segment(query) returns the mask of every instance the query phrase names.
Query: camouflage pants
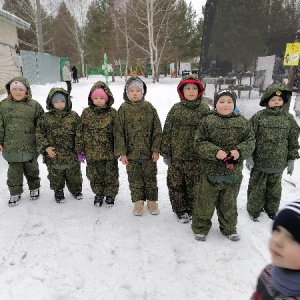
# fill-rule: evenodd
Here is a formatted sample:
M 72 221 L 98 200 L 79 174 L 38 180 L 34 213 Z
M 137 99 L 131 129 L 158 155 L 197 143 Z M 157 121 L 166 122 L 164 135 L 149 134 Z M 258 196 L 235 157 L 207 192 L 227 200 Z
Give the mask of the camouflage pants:
M 27 180 L 28 186 L 30 190 L 38 189 L 40 187 L 39 166 L 36 158 L 35 158 L 27 162 L 8 162 L 9 165 L 7 175 L 7 184 L 11 195 L 21 195 L 23 191 L 23 175 Z
M 70 192 L 70 193 L 74 194 L 82 192 L 82 176 L 80 163 L 77 163 L 75 166 L 64 170 L 58 169 L 50 165 L 47 165 L 48 171 L 48 178 L 50 182 L 50 188 L 55 191 L 63 189 L 66 185 Z
M 195 234 L 202 234 L 207 235 L 212 225 L 211 219 L 213 216 L 215 208 L 217 212 L 220 231 L 225 235 L 236 233 L 237 215 L 238 217 L 237 208 L 237 198 L 242 180 L 242 175 L 235 183 L 219 183 L 211 182 L 205 175 L 201 176 L 199 184 L 196 189 L 196 196 L 192 224 L 192 229 Z
M 108 196 L 114 196 L 118 193 L 119 185 L 119 178 L 118 163 L 117 159 L 113 160 L 104 160 L 89 162 L 87 162 L 86 175 L 90 182 L 91 190 L 92 188 L 93 193 Z
M 181 212 L 185 212 L 192 213 L 194 204 L 195 194 L 195 186 L 199 179 L 200 167 L 197 162 L 193 161 L 173 160 L 171 164 L 168 169 L 167 176 L 167 184 L 169 192 L 169 196 L 172 207 L 172 210 L 176 213 Z
M 157 163 L 152 162 L 152 160 L 130 160 L 126 167 L 128 176 L 129 186 L 131 193 L 132 203 L 141 200 L 157 200 L 158 198 L 157 177 L 156 179 L 157 173 Z
M 276 174 L 269 174 L 259 171 L 252 169 L 249 180 L 247 195 L 247 209 L 248 213 L 252 216 L 259 216 L 260 212 L 264 210 L 268 214 L 275 214 L 278 210 L 281 198 L 282 186 L 281 188 L 282 173 Z

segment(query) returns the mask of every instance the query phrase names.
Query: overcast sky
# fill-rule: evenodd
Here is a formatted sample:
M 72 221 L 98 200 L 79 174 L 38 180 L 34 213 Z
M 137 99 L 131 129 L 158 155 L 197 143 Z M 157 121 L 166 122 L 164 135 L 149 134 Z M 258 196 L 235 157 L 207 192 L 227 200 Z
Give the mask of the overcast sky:
M 191 2 L 198 15 L 202 15 L 202 5 L 203 7 L 206 3 L 206 0 L 186 0 L 187 3 L 190 3 Z

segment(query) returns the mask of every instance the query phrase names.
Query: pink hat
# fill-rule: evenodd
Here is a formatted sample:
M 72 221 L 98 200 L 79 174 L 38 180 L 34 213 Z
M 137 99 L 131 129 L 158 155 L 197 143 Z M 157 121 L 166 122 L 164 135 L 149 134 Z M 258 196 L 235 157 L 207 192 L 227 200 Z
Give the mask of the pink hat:
M 26 87 L 22 82 L 18 81 L 13 81 L 10 85 L 10 91 L 13 89 L 17 88 L 20 89 L 27 91 L 27 88 Z
M 101 97 L 104 98 L 107 102 L 109 98 L 107 94 L 104 90 L 103 88 L 98 88 L 96 89 L 92 92 L 91 97 L 92 101 L 95 97 L 99 96 L 97 97 Z

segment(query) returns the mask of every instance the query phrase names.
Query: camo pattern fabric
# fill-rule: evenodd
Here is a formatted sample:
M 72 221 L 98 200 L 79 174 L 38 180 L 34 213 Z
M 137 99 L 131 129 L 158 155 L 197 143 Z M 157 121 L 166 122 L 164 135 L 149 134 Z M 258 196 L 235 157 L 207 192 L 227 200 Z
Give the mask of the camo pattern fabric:
M 152 153 L 155 152 L 160 152 L 162 132 L 160 120 L 156 110 L 151 103 L 145 100 L 145 97 L 147 90 L 146 84 L 143 82 L 144 97 L 139 101 L 135 102 L 130 101 L 127 95 L 127 88 L 129 85 L 136 77 L 130 77 L 127 81 L 123 92 L 124 102 L 120 107 L 117 114 L 115 132 L 115 145 L 114 152 L 116 156 L 127 155 L 128 159 L 130 160 L 151 159 Z
M 74 111 L 72 111 L 72 103 L 69 94 L 63 88 L 52 88 L 49 93 L 46 102 L 48 111 L 40 119 L 36 131 L 36 136 L 38 151 L 39 153 L 43 154 L 44 162 L 48 165 L 64 165 L 68 168 L 78 163 L 77 154 L 75 151 L 75 139 L 77 127 L 79 123 L 79 115 Z M 66 98 L 66 107 L 62 110 L 56 110 L 51 102 L 51 97 L 57 92 L 64 94 Z M 56 157 L 50 158 L 45 150 L 50 146 L 55 148 Z
M 280 91 L 287 95 L 287 100 L 291 97 L 292 93 L 287 86 L 283 84 L 277 83 L 278 84 L 273 84 L 268 86 L 262 96 L 260 102 L 260 106 L 267 106 L 270 96 L 274 94 L 276 91 Z
M 43 115 L 44 111 L 41 105 L 30 97 L 32 97 L 30 86 L 28 80 L 23 77 L 15 77 L 6 84 L 6 89 L 9 96 L 10 92 L 10 84 L 14 81 L 21 81 L 27 88 L 27 92 L 28 98 L 20 101 L 15 101 L 8 97 L 0 102 L 0 144 L 3 148 L 3 157 L 9 162 L 25 162 L 37 157 L 36 141 L 35 132 L 38 119 Z
M 126 167 L 127 169 L 128 178 L 131 195 L 132 203 L 141 200 L 147 201 L 146 200 L 156 201 L 158 198 L 157 177 L 156 179 L 157 171 L 157 163 L 152 162 L 152 160 L 137 160 L 133 161 L 131 160 Z
M 298 140 L 300 131 L 299 127 L 293 116 L 284 109 L 284 107 L 280 107 L 270 108 L 268 107 L 260 111 L 253 115 L 250 119 L 250 123 L 255 135 L 256 142 L 253 154 L 254 168 L 257 170 L 268 173 L 281 173 L 287 166 L 287 160 L 294 160 L 299 158 L 299 144 Z
M 77 132 L 76 137 L 76 151 L 85 155 L 88 162 L 103 160 L 115 160 L 114 149 L 114 135 L 115 119 L 117 115 L 117 110 L 111 107 L 114 102 L 114 98 L 108 86 L 103 81 L 98 81 L 93 86 L 90 91 L 88 98 L 88 107 L 83 110 Z M 108 100 L 107 107 L 103 108 L 94 105 L 91 96 L 92 92 L 98 88 L 103 88 L 108 96 Z

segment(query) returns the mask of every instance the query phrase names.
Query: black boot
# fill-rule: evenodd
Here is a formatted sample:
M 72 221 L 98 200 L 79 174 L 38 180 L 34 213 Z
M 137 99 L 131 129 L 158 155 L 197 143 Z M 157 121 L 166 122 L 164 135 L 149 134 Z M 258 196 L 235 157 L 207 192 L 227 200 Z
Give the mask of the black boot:
M 115 197 L 113 196 L 106 196 L 105 202 L 107 207 L 111 207 L 114 206 Z
M 96 194 L 94 198 L 94 206 L 101 207 L 103 203 L 104 197 L 103 195 L 97 194 Z
M 59 190 L 56 190 L 54 193 L 55 199 L 57 203 L 64 203 L 65 201 L 64 193 L 63 189 Z

